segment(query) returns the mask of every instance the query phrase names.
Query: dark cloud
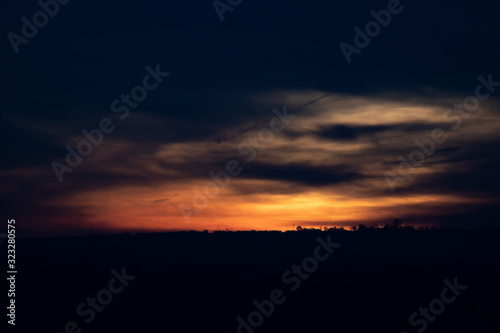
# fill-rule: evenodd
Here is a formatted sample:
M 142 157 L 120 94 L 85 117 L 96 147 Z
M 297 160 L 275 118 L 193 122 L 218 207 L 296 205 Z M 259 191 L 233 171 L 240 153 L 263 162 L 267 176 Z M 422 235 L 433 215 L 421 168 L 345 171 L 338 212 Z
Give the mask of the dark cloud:
M 376 134 L 383 134 L 386 132 L 391 132 L 386 134 L 395 136 L 399 135 L 416 134 L 423 132 L 430 132 L 437 128 L 447 128 L 451 126 L 448 124 L 441 124 L 431 123 L 427 124 L 423 123 L 415 123 L 411 124 L 402 124 L 380 125 L 360 125 L 356 126 L 352 125 L 337 124 L 333 125 L 326 125 L 313 132 L 316 135 L 322 138 L 333 140 L 355 140 L 365 136 L 372 137 Z
M 18 168 L 36 165 L 45 165 L 51 162 L 50 158 L 58 153 L 59 147 L 52 138 L 37 130 L 23 128 L 21 121 L 21 126 L 17 125 L 11 120 L 0 116 L 0 139 L 2 143 L 2 162 L 0 169 L 4 169 Z
M 330 126 L 325 126 L 316 131 L 316 134 L 321 137 L 324 138 L 336 140 L 353 140 L 358 138 L 361 136 L 368 135 L 389 130 L 392 127 L 388 126 L 377 125 L 369 126 L 359 126 L 337 125 Z
M 353 167 L 347 166 L 316 166 L 305 163 L 290 163 L 285 165 L 263 164 L 251 164 L 245 167 L 242 174 L 243 178 L 274 180 L 292 182 L 310 186 L 329 186 L 362 178 L 364 176 L 353 170 Z

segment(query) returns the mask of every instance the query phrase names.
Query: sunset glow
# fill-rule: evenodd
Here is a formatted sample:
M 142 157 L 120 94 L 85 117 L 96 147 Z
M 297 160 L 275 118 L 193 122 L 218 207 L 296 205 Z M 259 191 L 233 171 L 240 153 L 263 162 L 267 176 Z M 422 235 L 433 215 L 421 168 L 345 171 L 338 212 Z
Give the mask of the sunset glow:
M 312 100 L 318 100 L 304 109 L 295 111 L 298 106 L 288 107 L 288 113 L 294 115 L 283 131 L 258 134 L 267 127 L 274 114 L 269 110 L 251 123 L 243 123 L 194 142 L 177 142 L 146 145 L 128 140 L 119 134 L 110 137 L 72 174 L 68 174 L 61 186 L 66 188 L 64 195 L 42 199 L 45 207 L 52 207 L 62 213 L 45 221 L 57 228 L 85 228 L 92 225 L 95 230 L 118 231 L 215 230 L 219 228 L 234 230 L 291 230 L 293 225 L 316 228 L 342 226 L 346 228 L 363 223 L 369 225 L 383 225 L 395 217 L 404 216 L 407 223 L 416 225 L 432 223 L 444 215 L 458 214 L 475 206 L 496 204 L 496 199 L 478 196 L 469 191 L 452 192 L 421 188 L 423 184 L 442 175 L 468 171 L 469 163 L 447 162 L 465 152 L 453 148 L 467 143 L 481 145 L 485 138 L 497 137 L 500 129 L 499 114 L 482 108 L 462 122 L 459 132 L 452 130 L 443 116 L 446 112 L 446 95 L 432 101 L 408 97 L 408 102 L 376 97 L 371 98 L 342 95 L 327 95 L 322 92 L 276 92 L 275 101 L 280 99 L 303 105 Z M 442 128 L 447 137 L 445 142 L 435 147 L 436 153 L 426 156 L 424 162 L 413 169 L 413 173 L 397 184 L 397 190 L 392 194 L 385 176 L 386 172 L 398 173 L 398 154 L 406 159 L 417 147 L 414 140 L 424 141 L 430 138 L 435 128 Z M 218 185 L 209 174 L 221 172 L 230 160 L 237 161 L 242 173 L 230 177 L 228 185 Z M 167 126 L 171 120 L 144 113 L 135 115 L 135 125 L 140 132 L 142 126 Z M 30 178 L 40 175 L 40 170 L 24 169 L 10 172 Z M 72 183 L 90 177 L 84 187 L 72 188 Z M 179 205 L 193 209 L 186 217 Z M 50 178 L 50 170 L 45 169 L 44 177 Z M 80 137 L 76 136 L 71 143 L 76 144 Z M 97 178 L 92 177 L 98 173 L 103 176 Z M 211 190 L 205 194 L 206 185 Z

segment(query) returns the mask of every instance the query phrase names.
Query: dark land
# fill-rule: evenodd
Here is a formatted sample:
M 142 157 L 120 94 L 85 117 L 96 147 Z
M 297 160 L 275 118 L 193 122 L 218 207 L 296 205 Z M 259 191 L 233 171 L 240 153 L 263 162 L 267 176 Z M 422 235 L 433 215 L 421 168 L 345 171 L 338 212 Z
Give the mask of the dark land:
M 273 311 L 254 332 L 415 332 L 422 325 L 410 326 L 409 316 L 442 295 L 445 279 L 467 286 L 426 328 L 424 332 L 500 332 L 500 229 L 465 230 L 447 229 L 413 230 L 403 228 L 367 229 L 357 231 L 333 230 L 326 231 L 310 230 L 287 232 L 191 232 L 102 235 L 17 240 L 16 332 L 65 332 L 66 323 L 73 321 L 82 332 L 238 332 L 237 316 L 246 319 L 256 308 L 252 301 L 268 300 L 273 289 L 280 289 L 286 299 L 281 305 L 275 305 Z M 319 238 L 342 244 L 306 278 L 294 292 L 290 289 L 295 283 L 284 283 L 282 275 L 294 265 L 301 265 L 305 258 L 313 256 Z M 122 271 L 134 278 L 88 323 L 89 315 L 81 316 L 76 313 L 77 306 L 107 287 L 113 277 L 111 270 Z M 243 328 L 239 332 L 252 332 Z

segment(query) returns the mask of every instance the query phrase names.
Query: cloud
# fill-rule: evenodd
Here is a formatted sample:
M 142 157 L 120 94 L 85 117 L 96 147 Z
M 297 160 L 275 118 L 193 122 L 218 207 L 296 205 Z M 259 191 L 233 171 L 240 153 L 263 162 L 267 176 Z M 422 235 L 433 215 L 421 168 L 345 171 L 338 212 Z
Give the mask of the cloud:
M 309 186 L 327 186 L 362 178 L 363 176 L 353 170 L 355 168 L 348 166 L 315 166 L 308 163 L 291 163 L 283 165 L 271 164 L 251 164 L 247 167 L 245 167 L 242 176 L 243 178 L 262 179 L 291 182 Z
M 388 94 L 362 95 L 333 94 L 316 90 L 281 90 L 272 92 L 234 95 L 232 110 L 248 102 L 243 113 L 232 116 L 227 112 L 193 121 L 156 112 L 138 110 L 123 122 L 118 122 L 115 132 L 106 136 L 101 144 L 60 184 L 51 170 L 48 157 L 64 159 L 66 143 L 72 145 L 82 139 L 78 131 L 98 123 L 99 117 L 91 116 L 84 124 L 62 120 L 46 122 L 38 128 L 35 122 L 16 123 L 11 116 L 2 126 L 9 135 L 22 134 L 11 145 L 12 164 L 5 164 L 0 176 L 3 183 L 3 207 L 6 212 L 25 221 L 28 229 L 43 232 L 43 226 L 62 232 L 86 232 L 89 222 L 109 230 L 121 226 L 132 229 L 138 220 L 163 228 L 182 228 L 184 222 L 177 209 L 180 203 L 192 205 L 195 189 L 213 181 L 208 172 L 223 170 L 228 160 L 234 159 L 240 162 L 243 170 L 195 220 L 194 225 L 206 228 L 220 219 L 242 226 L 249 226 L 252 220 L 271 219 L 274 227 L 294 221 L 313 226 L 316 221 L 343 223 L 379 222 L 398 214 L 415 223 L 424 221 L 426 215 L 433 221 L 453 224 L 452 219 L 443 216 L 475 216 L 482 210 L 488 213 L 498 198 L 499 134 L 497 103 L 493 98 L 463 123 L 459 130 L 451 131 L 442 116 L 456 94 L 436 93 L 431 97 L 416 95 L 394 98 Z M 445 143 L 436 146 L 435 152 L 392 194 L 383 176 L 385 172 L 397 170 L 399 154 L 406 157 L 416 148 L 415 139 L 423 140 L 430 137 L 432 130 L 439 127 L 445 129 L 449 138 Z M 238 154 L 238 146 L 250 137 L 258 137 L 258 131 L 268 125 L 274 107 L 280 107 L 290 102 L 289 111 L 297 116 L 283 132 L 275 133 L 273 141 L 263 145 L 254 161 L 246 162 L 246 156 Z M 29 153 L 16 160 L 15 153 L 22 150 Z

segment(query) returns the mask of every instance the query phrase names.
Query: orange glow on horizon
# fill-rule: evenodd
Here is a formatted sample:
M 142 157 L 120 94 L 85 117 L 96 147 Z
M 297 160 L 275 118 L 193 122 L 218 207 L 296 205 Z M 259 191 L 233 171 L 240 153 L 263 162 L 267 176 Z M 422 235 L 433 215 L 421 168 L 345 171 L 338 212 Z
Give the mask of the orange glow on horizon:
M 188 223 L 179 212 L 178 205 L 182 203 L 189 205 L 194 195 L 192 190 L 174 186 L 140 187 L 136 186 L 111 190 L 95 191 L 91 193 L 79 193 L 68 199 L 67 203 L 77 203 L 91 219 L 96 229 L 137 231 L 142 229 L 146 231 L 191 230 L 243 230 L 292 230 L 292 225 L 316 228 L 342 226 L 349 229 L 351 225 L 364 224 L 369 225 L 372 220 L 389 222 L 401 214 L 411 214 L 419 204 L 425 203 L 446 204 L 464 202 L 462 197 L 432 195 L 407 197 L 353 198 L 347 195 L 316 190 L 297 194 L 259 194 L 237 195 L 228 188 L 222 190 L 218 196 L 210 200 L 207 206 L 196 214 L 190 215 Z M 269 181 L 268 186 L 277 186 L 276 182 Z

